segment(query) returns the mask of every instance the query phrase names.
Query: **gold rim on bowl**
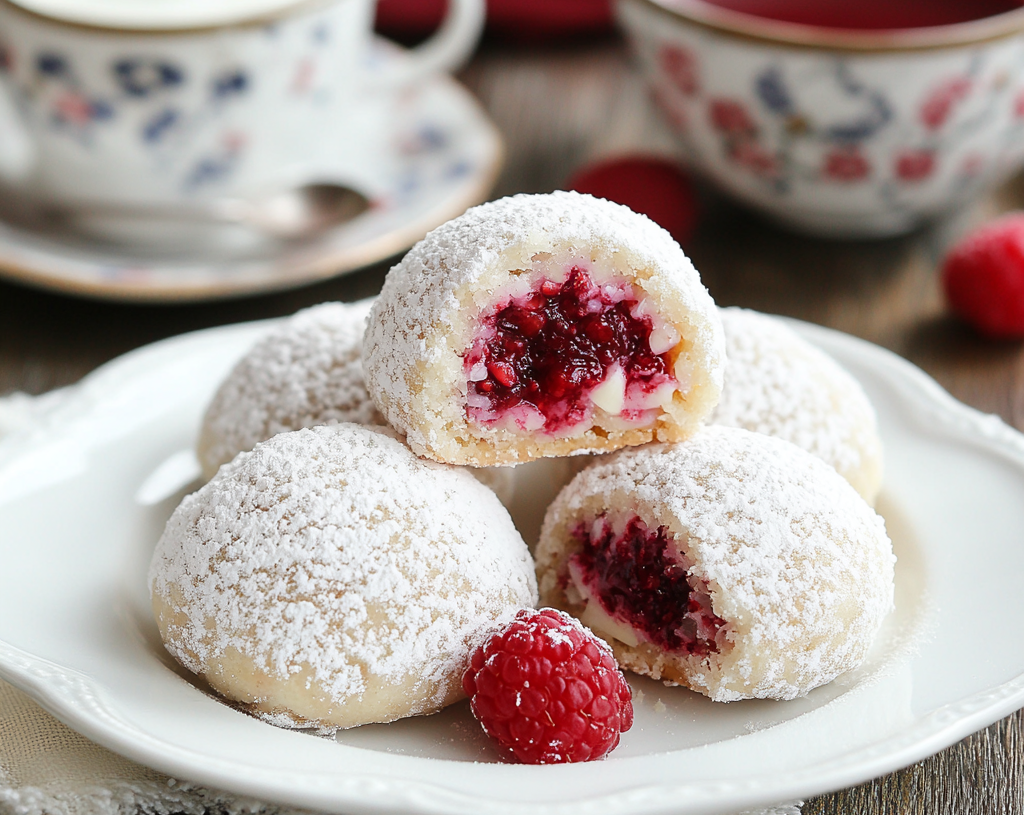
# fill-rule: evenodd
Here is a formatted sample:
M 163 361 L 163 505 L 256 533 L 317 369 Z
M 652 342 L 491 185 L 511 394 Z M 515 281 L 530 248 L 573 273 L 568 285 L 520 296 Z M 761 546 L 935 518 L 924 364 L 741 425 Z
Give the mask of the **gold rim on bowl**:
M 1006 12 L 961 23 L 917 28 L 870 31 L 819 27 L 806 24 L 779 21 L 721 7 L 702 0 L 631 0 L 650 7 L 676 20 L 737 38 L 762 43 L 818 50 L 862 52 L 895 52 L 964 47 L 1024 34 L 1024 7 Z
M 192 25 L 187 24 L 175 25 L 171 24 L 139 25 L 92 22 L 83 17 L 75 18 L 51 15 L 24 6 L 14 0 L 0 0 L 0 8 L 62 28 L 105 34 L 129 34 L 135 36 L 158 35 L 185 35 L 230 29 L 238 29 L 262 27 L 305 12 L 329 5 L 333 0 L 287 0 L 278 8 L 239 18 Z

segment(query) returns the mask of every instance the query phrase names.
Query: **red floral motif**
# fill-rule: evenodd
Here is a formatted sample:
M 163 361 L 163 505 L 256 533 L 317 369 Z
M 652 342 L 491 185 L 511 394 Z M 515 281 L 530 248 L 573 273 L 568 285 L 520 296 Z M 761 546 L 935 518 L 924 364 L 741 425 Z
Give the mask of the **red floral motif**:
M 986 160 L 984 155 L 977 153 L 972 153 L 964 157 L 960 169 L 960 173 L 967 178 L 973 178 L 981 174 L 986 164 Z
M 245 147 L 247 140 L 245 133 L 240 131 L 230 130 L 222 134 L 221 140 L 225 151 L 230 154 L 240 153 Z
M 687 113 L 670 95 L 663 86 L 658 86 L 652 89 L 652 96 L 655 103 L 665 116 L 671 126 L 676 132 L 683 133 L 689 131 L 690 123 Z
M 780 166 L 777 158 L 752 139 L 739 139 L 731 145 L 728 152 L 729 157 L 735 162 L 757 175 L 765 177 L 774 177 L 779 174 Z
M 88 124 L 93 119 L 93 107 L 89 100 L 84 97 L 72 92 L 61 93 L 55 100 L 54 109 L 59 119 L 63 121 L 78 125 Z
M 834 149 L 826 155 L 823 171 L 825 176 L 835 181 L 846 183 L 854 183 L 862 181 L 868 177 L 872 171 L 870 163 L 857 146 L 851 146 Z
M 912 149 L 902 151 L 896 156 L 895 171 L 898 178 L 906 182 L 917 182 L 925 180 L 933 174 L 937 165 L 935 151 L 926 149 Z
M 316 64 L 314 60 L 308 57 L 301 59 L 296 68 L 292 81 L 290 92 L 294 95 L 298 96 L 306 93 L 311 89 L 316 72 Z
M 662 47 L 658 58 L 662 69 L 668 76 L 675 87 L 685 95 L 690 96 L 696 95 L 700 90 L 700 81 L 699 64 L 693 54 L 686 49 L 671 45 Z
M 936 130 L 942 127 L 948 119 L 955 105 L 967 97 L 972 89 L 972 81 L 965 77 L 958 77 L 947 81 L 933 90 L 923 102 L 920 112 L 920 117 L 923 124 L 928 130 Z
M 1014 104 L 1014 113 L 1017 118 L 1024 118 L 1024 89 L 1021 89 L 1017 95 Z
M 712 99 L 709 103 L 709 117 L 714 128 L 722 133 L 729 134 L 756 133 L 757 127 L 743 103 L 728 99 Z

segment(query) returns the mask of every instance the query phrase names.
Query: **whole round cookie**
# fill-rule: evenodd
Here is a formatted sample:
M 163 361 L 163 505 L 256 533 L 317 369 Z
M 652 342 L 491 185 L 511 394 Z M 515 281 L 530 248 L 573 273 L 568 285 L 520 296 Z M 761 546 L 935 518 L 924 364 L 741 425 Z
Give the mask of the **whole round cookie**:
M 282 433 L 235 458 L 201 489 L 185 498 L 171 517 L 153 555 L 148 577 L 155 615 L 165 646 L 187 669 L 203 677 L 219 693 L 278 725 L 330 730 L 436 711 L 462 697 L 461 676 L 472 648 L 494 628 L 537 600 L 532 560 L 508 513 L 493 494 L 465 471 L 417 458 L 390 430 L 345 424 Z
M 370 316 L 363 350 L 368 389 L 379 409 L 418 454 L 450 463 L 480 466 L 514 463 L 587 451 L 607 451 L 657 440 L 680 440 L 694 433 L 715 406 L 721 389 L 724 347 L 719 317 L 693 266 L 670 235 L 647 218 L 617 204 L 575 193 L 559 192 L 546 195 L 521 195 L 478 206 L 430 233 L 390 271 Z
M 270 331 L 239 361 L 217 391 L 204 416 L 196 449 L 205 479 L 211 478 L 220 466 L 232 460 L 234 456 L 279 433 L 309 427 L 347 422 L 370 425 L 386 425 L 366 391 L 361 360 L 362 339 L 372 300 L 364 300 L 353 304 L 325 303 L 298 312 Z
M 536 555 L 542 602 L 572 613 L 610 643 L 621 666 L 654 678 L 687 686 L 719 702 L 750 698 L 792 699 L 859 665 L 893 603 L 894 557 L 882 520 L 833 468 L 789 442 L 735 428 L 711 427 L 687 442 L 625 451 L 594 465 L 577 476 L 549 508 Z
M 710 421 L 714 424 L 741 428 L 782 438 L 804 449 L 832 465 L 873 506 L 882 485 L 883 455 L 875 411 L 859 382 L 828 355 L 806 341 L 778 318 L 739 308 L 720 309 L 725 335 L 728 360 L 721 399 Z

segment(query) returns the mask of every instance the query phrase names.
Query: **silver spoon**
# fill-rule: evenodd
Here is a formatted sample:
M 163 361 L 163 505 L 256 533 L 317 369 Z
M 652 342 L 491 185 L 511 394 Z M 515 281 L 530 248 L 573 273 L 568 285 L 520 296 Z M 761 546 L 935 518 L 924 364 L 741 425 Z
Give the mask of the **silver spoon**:
M 81 220 L 96 216 L 155 221 L 240 224 L 280 239 L 291 240 L 310 237 L 354 218 L 369 208 L 369 201 L 364 195 L 346 186 L 330 183 L 315 183 L 261 198 L 253 199 L 230 198 L 179 205 L 175 204 L 137 205 L 89 202 L 78 205 L 44 205 L 44 215 L 64 220 Z

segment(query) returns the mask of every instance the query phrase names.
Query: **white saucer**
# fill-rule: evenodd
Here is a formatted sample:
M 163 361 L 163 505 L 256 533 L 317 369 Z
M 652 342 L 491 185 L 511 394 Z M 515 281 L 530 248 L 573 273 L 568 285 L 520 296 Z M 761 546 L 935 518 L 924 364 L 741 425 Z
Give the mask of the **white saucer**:
M 68 293 L 128 301 L 180 301 L 217 299 L 295 287 L 349 272 L 404 251 L 433 228 L 486 199 L 498 175 L 504 156 L 503 140 L 472 95 L 452 78 L 442 75 L 396 93 L 374 95 L 360 119 L 380 132 L 365 140 L 377 149 L 360 162 L 361 179 L 354 185 L 372 201 L 369 211 L 310 240 L 289 243 L 266 241 L 245 252 L 201 250 L 186 241 L 182 252 L 144 255 L 132 247 L 76 235 L 41 231 L 0 221 L 0 276 Z M 399 49 L 382 45 L 374 50 L 372 59 L 378 63 L 404 58 Z
M 329 740 L 270 726 L 207 696 L 183 674 L 160 644 L 145 585 L 151 550 L 193 470 L 187 464 L 204 407 L 225 373 L 269 326 L 269 322 L 207 330 L 140 349 L 105 366 L 72 388 L 35 427 L 0 443 L 0 673 L 65 723 L 108 748 L 176 777 L 245 795 L 317 811 L 388 815 L 715 815 L 840 789 L 917 761 L 1024 705 L 1024 595 L 1018 584 L 1024 569 L 1024 435 L 955 401 L 921 371 L 889 352 L 845 335 L 800 323 L 799 333 L 834 356 L 861 381 L 876 407 L 887 457 L 886 483 L 879 503 L 897 550 L 896 604 L 864 667 L 791 703 L 752 700 L 719 705 L 691 692 L 633 676 L 635 723 L 611 757 L 599 763 L 539 766 L 501 765 L 463 702 L 435 716 L 356 728 Z M 516 478 L 537 480 L 531 464 L 515 469 Z

